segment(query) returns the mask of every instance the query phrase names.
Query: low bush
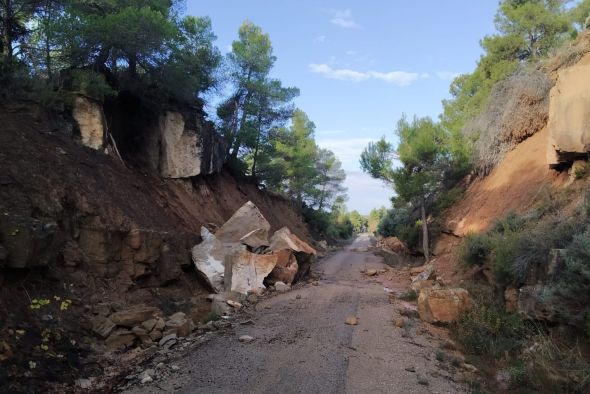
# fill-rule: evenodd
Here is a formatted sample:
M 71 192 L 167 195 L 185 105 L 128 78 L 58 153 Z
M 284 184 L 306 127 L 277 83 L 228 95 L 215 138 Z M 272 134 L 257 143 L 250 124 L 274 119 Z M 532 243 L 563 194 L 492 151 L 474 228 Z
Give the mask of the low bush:
M 490 239 L 487 234 L 467 234 L 459 250 L 459 261 L 462 265 L 467 266 L 483 265 L 489 257 L 491 250 Z
M 418 298 L 418 292 L 417 292 L 414 290 L 409 290 L 407 291 L 402 293 L 397 297 L 400 299 L 406 301 L 416 301 Z

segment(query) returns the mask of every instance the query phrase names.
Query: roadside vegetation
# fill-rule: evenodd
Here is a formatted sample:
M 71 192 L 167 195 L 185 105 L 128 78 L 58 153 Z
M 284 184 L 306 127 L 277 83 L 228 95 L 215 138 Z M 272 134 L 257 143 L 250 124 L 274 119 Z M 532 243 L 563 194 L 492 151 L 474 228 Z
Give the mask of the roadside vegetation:
M 471 179 L 487 176 L 513 147 L 546 126 L 549 112 L 549 94 L 556 70 L 578 61 L 587 51 L 587 46 L 580 48 L 578 37 L 590 26 L 590 1 L 524 0 L 501 0 L 495 20 L 497 33 L 481 40 L 483 52 L 474 71 L 457 77 L 450 86 L 451 97 L 443 102 L 443 112 L 439 119 L 402 117 L 395 128 L 397 145 L 384 138 L 365 147 L 360 163 L 364 171 L 390 185 L 395 192 L 392 205 L 380 218 L 374 230 L 381 236 L 395 236 L 429 260 L 432 238 L 436 237 L 444 211 L 460 199 Z M 488 279 L 466 284 L 474 299 L 475 307 L 452 327 L 467 356 L 467 362 L 474 364 L 502 390 L 514 392 L 587 392 L 590 388 L 590 286 L 590 229 L 587 166 L 576 167 L 574 185 L 562 190 L 542 190 L 542 202 L 528 212 L 510 214 L 501 219 L 487 232 L 467 235 L 459 252 L 458 263 L 471 272 L 484 272 Z M 508 306 L 510 294 L 520 300 L 519 293 L 524 291 L 531 295 L 528 304 Z
M 288 197 L 305 216 L 320 237 L 347 238 L 352 235 L 352 226 L 344 205 L 345 189 L 343 185 L 345 174 L 333 152 L 318 147 L 314 138 L 315 126 L 303 111 L 295 107 L 293 101 L 300 93 L 296 87 L 283 86 L 280 80 L 270 76 L 276 59 L 269 35 L 250 21 L 245 21 L 239 28 L 229 53 L 224 57 L 215 44 L 216 37 L 208 17 L 185 16 L 185 0 L 115 1 L 55 0 L 45 1 L 23 0 L 0 1 L 0 101 L 32 100 L 55 112 L 62 113 L 71 106 L 75 94 L 81 94 L 104 103 L 122 94 L 138 98 L 146 109 L 155 112 L 173 108 L 207 108 L 227 143 L 226 158 L 233 171 L 249 177 L 260 186 Z

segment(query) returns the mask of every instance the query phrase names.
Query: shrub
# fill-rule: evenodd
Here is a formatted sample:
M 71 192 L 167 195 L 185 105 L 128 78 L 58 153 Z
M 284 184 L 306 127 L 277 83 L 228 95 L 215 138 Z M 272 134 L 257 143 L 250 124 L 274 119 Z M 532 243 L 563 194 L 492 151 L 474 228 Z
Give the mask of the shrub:
M 484 234 L 467 234 L 459 250 L 459 260 L 463 265 L 468 266 L 480 265 L 484 264 L 490 254 L 491 248 L 490 239 L 488 235 Z
M 466 351 L 472 354 L 496 357 L 503 355 L 507 352 L 513 354 L 520 350 L 525 342 L 528 329 L 526 323 L 520 316 L 507 313 L 501 307 L 483 305 L 478 302 L 471 311 L 467 313 L 455 324 L 453 328 L 458 339 L 463 345 Z
M 418 298 L 418 292 L 416 292 L 416 291 L 412 289 L 402 293 L 397 297 L 400 299 L 406 301 L 416 301 Z
M 554 285 L 551 293 L 554 298 L 560 307 L 558 310 L 558 315 L 563 322 L 576 326 L 581 329 L 588 330 L 587 326 L 590 319 L 590 229 L 586 229 L 584 233 L 576 235 L 571 243 L 566 249 L 566 257 L 565 266 L 560 275 L 559 279 Z
M 79 70 L 72 70 L 72 88 L 84 94 L 97 100 L 101 101 L 106 97 L 115 95 L 116 91 L 111 88 L 103 75 L 90 70 Z

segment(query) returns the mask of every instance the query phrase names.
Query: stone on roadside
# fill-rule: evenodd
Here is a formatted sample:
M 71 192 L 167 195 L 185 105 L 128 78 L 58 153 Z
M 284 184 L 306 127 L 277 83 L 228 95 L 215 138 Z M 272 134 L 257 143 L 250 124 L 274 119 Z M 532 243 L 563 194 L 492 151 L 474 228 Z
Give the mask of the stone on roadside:
M 150 319 L 145 321 L 141 324 L 143 328 L 149 332 L 153 330 L 156 325 L 157 321 L 156 319 Z
M 421 291 L 418 301 L 418 311 L 421 319 L 429 323 L 450 323 L 455 321 L 465 312 L 471 308 L 472 304 L 471 298 L 467 290 L 459 288 L 454 289 L 433 289 Z
M 130 307 L 114 313 L 109 317 L 112 322 L 117 325 L 131 328 L 162 313 L 158 308 L 144 305 L 135 305 L 137 306 Z
M 254 341 L 255 339 L 254 337 L 247 335 L 243 335 L 239 337 L 239 341 L 243 343 L 249 343 Z
M 348 325 L 358 325 L 358 318 L 355 316 L 348 316 L 345 320 L 345 324 Z
M 275 286 L 275 290 L 279 292 L 286 292 L 290 290 L 291 289 L 291 285 L 283 283 L 284 282 L 276 282 L 274 286 Z
M 111 351 L 131 347 L 133 344 L 135 339 L 135 335 L 130 331 L 126 329 L 117 329 L 112 332 L 106 340 L 105 343 L 107 350 Z
M 227 300 L 226 303 L 230 306 L 236 309 L 240 310 L 243 306 L 242 304 L 236 301 L 232 300 Z
M 165 336 L 159 341 L 158 345 L 163 348 L 168 349 L 175 345 L 177 342 L 177 335 L 173 333 Z
M 116 327 L 116 325 L 108 318 L 99 315 L 91 319 L 92 331 L 101 338 L 103 339 L 107 338 Z
M 394 325 L 399 328 L 403 328 L 406 324 L 406 322 L 404 318 L 403 317 L 399 317 L 394 319 Z
M 418 318 L 420 317 L 417 309 L 413 308 L 409 306 L 401 306 L 398 310 L 399 314 L 402 316 L 409 318 Z
M 185 337 L 189 336 L 192 330 L 192 321 L 187 317 L 185 313 L 181 312 L 176 312 L 178 313 L 173 314 L 166 323 L 166 327 L 167 331 L 171 329 L 175 332 L 178 337 Z
M 376 276 L 378 273 L 379 272 L 375 269 L 368 269 L 365 271 L 365 275 L 370 276 Z

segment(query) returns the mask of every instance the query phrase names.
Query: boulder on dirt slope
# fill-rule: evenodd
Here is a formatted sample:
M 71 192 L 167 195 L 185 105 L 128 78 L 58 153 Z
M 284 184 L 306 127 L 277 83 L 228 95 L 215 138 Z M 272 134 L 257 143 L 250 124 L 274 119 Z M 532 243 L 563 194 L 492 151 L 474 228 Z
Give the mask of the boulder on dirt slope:
M 421 291 L 418 300 L 418 311 L 421 319 L 429 323 L 450 323 L 456 321 L 462 314 L 470 309 L 472 305 L 472 300 L 467 290 L 459 288 L 453 289 L 425 289 Z
M 215 234 L 216 238 L 220 241 L 225 243 L 230 242 L 240 242 L 244 237 L 246 241 L 254 237 L 258 243 L 268 245 L 268 233 L 271 227 L 270 224 L 264 217 L 258 208 L 250 201 L 248 201 L 232 215 L 230 219 L 224 223 L 220 229 Z M 255 237 L 251 234 L 255 231 Z
M 289 250 L 280 250 L 272 253 L 277 256 L 277 263 L 275 267 L 266 279 L 265 282 L 272 285 L 277 282 L 282 282 L 286 284 L 292 284 L 298 271 L 298 263 L 293 251 Z
M 590 58 L 587 54 L 578 64 L 560 71 L 555 86 L 551 89 L 550 98 L 550 105 L 548 125 L 549 135 L 549 144 L 547 154 L 547 158 L 549 166 L 556 166 L 565 162 L 571 162 L 578 158 L 585 158 L 590 150 Z
M 253 253 L 246 251 L 242 251 L 226 255 L 225 260 L 225 275 L 224 282 L 226 291 L 248 294 L 249 291 L 260 291 L 265 289 L 263 282 L 266 277 L 270 274 L 277 264 L 277 255 L 273 254 L 262 255 Z

